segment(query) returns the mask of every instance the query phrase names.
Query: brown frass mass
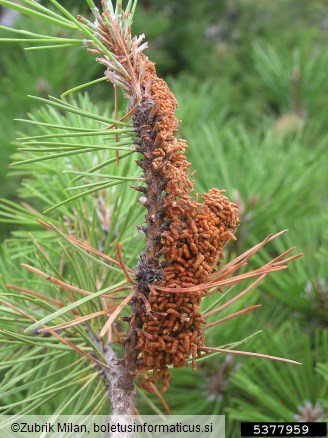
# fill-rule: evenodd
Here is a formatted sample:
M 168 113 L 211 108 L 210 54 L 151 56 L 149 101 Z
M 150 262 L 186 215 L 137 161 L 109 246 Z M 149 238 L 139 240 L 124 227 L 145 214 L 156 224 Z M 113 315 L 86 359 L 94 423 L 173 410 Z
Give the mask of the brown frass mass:
M 144 80 L 142 87 L 143 100 L 137 107 L 134 117 L 134 128 L 137 135 L 137 149 L 144 157 L 137 162 L 144 172 L 146 187 L 137 189 L 143 192 L 140 202 L 147 208 L 146 223 L 143 229 L 147 237 L 147 244 L 145 252 L 141 257 L 136 272 L 139 293 L 144 294 L 143 298 L 139 296 L 142 323 L 137 331 L 137 348 L 139 352 L 137 360 L 137 370 L 142 372 L 153 370 L 153 375 L 143 380 L 139 379 L 140 384 L 147 390 L 151 390 L 151 383 L 156 383 L 158 377 L 162 376 L 163 390 L 167 389 L 169 382 L 168 364 L 177 367 L 186 366 L 189 358 L 193 358 L 193 368 L 197 367 L 194 359 L 200 355 L 200 348 L 204 346 L 204 338 L 202 328 L 204 322 L 199 310 L 200 302 L 204 292 L 188 293 L 175 293 L 158 291 L 148 286 L 152 284 L 168 287 L 189 287 L 204 283 L 223 257 L 223 248 L 227 241 L 235 238 L 233 233 L 238 223 L 238 212 L 237 205 L 231 202 L 223 195 L 224 191 L 213 189 L 201 196 L 203 203 L 197 201 L 194 191 L 194 184 L 188 176 L 189 164 L 184 154 L 187 146 L 186 142 L 175 138 L 179 123 L 174 113 L 177 107 L 176 99 L 165 82 L 157 77 L 154 64 L 144 58 L 146 65 Z

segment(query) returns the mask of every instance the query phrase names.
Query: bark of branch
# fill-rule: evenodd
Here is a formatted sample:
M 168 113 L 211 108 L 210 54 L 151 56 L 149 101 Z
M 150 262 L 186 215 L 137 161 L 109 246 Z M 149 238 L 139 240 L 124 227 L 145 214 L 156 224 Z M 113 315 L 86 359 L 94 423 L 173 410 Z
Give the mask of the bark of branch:
M 157 133 L 154 129 L 154 121 L 151 112 L 155 102 L 146 99 L 137 107 L 134 117 L 134 129 L 139 138 L 136 142 L 138 145 L 137 151 L 143 154 L 143 158 L 137 162 L 144 172 L 144 178 L 146 183 L 146 187 L 135 188 L 144 194 L 139 201 L 147 208 L 147 213 L 145 217 L 145 224 L 142 228 L 146 236 L 146 249 L 141 255 L 135 271 L 136 280 L 137 280 L 134 297 L 131 301 L 132 307 L 132 311 L 129 328 L 125 344 L 125 350 L 124 359 L 126 368 L 131 374 L 135 373 L 138 365 L 138 359 L 139 351 L 137 347 L 138 341 L 138 329 L 142 329 L 143 325 L 142 315 L 145 311 L 142 297 L 146 298 L 150 291 L 148 285 L 163 279 L 163 273 L 159 259 L 160 259 L 162 245 L 160 241 L 161 231 L 164 225 L 163 203 L 162 194 L 165 189 L 167 181 L 153 167 L 153 162 L 154 158 L 152 154 L 157 147 L 155 141 Z
M 97 346 L 99 350 L 103 353 L 109 369 L 101 369 L 100 372 L 104 380 L 108 395 L 110 406 L 110 415 L 116 417 L 116 421 L 120 416 L 131 416 L 135 415 L 136 399 L 136 394 L 133 380 L 134 376 L 128 371 L 123 361 L 119 360 L 110 343 L 107 343 L 103 348 L 101 341 L 90 333 L 89 334 L 92 340 Z M 110 436 L 113 438 L 130 438 L 134 436 L 129 433 L 120 433 L 118 434 L 114 432 Z M 125 423 L 123 419 L 121 423 Z

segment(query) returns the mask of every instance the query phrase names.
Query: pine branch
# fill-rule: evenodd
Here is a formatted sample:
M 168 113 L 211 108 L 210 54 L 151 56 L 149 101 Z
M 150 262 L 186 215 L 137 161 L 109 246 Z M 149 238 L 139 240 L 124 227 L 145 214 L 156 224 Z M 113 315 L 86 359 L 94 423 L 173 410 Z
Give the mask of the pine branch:
M 147 46 L 143 36 L 131 37 L 131 26 L 136 2 L 129 2 L 126 11 L 118 1 L 115 9 L 110 1 L 104 1 L 101 14 L 91 0 L 87 0 L 95 19 L 94 23 L 80 16 L 76 18 L 55 0 L 49 0 L 60 13 L 55 13 L 30 0 L 23 0 L 24 6 L 15 5 L 11 8 L 71 30 L 81 30 L 84 34 L 83 46 L 92 54 L 96 54 L 98 62 L 105 66 L 105 80 L 115 86 L 114 118 L 110 118 L 84 110 L 63 99 L 30 97 L 58 110 L 98 123 L 101 128 L 79 128 L 29 120 L 30 125 L 39 125 L 46 133 L 18 138 L 28 154 L 38 150 L 38 154 L 12 164 L 24 166 L 64 157 L 79 156 L 101 150 L 115 150 L 115 157 L 96 164 L 83 173 L 79 167 L 65 170 L 65 174 L 79 175 L 70 182 L 93 175 L 97 181 L 65 188 L 68 190 L 85 190 L 63 200 L 59 200 L 43 213 L 48 213 L 90 194 L 94 196 L 105 189 L 130 181 L 138 181 L 141 185 L 130 186 L 142 194 L 138 201 L 146 210 L 145 223 L 138 228 L 146 235 L 145 247 L 133 272 L 125 263 L 121 246 L 117 244 L 117 261 L 88 244 L 42 220 L 42 225 L 49 231 L 53 231 L 78 251 L 91 254 L 115 265 L 124 279 L 114 284 L 96 291 L 76 286 L 29 264 L 22 264 L 27 270 L 58 287 L 84 296 L 78 300 L 72 299 L 67 303 L 43 302 L 43 308 L 53 312 L 38 319 L 24 331 L 32 332 L 41 328 L 58 338 L 57 329 L 78 328 L 85 339 L 84 323 L 107 314 L 108 319 L 99 332 L 100 340 L 94 330 L 87 329 L 89 341 L 106 360 L 107 366 L 89 356 L 100 368 L 107 387 L 112 414 L 134 414 L 136 396 L 133 382 L 136 376 L 141 387 L 150 392 L 157 392 L 157 382 L 161 380 L 163 393 L 169 388 L 170 368 L 188 366 L 191 360 L 194 371 L 204 352 L 211 351 L 250 355 L 272 359 L 271 356 L 205 346 L 204 330 L 259 307 L 252 306 L 205 326 L 205 317 L 219 312 L 223 306 L 202 314 L 200 307 L 203 298 L 250 278 L 259 277 L 256 281 L 224 306 L 228 305 L 245 294 L 269 273 L 282 270 L 300 255 L 287 257 L 289 249 L 260 268 L 250 272 L 234 275 L 261 248 L 283 232 L 268 236 L 265 240 L 218 270 L 224 256 L 224 247 L 231 240 L 237 240 L 234 235 L 239 223 L 238 206 L 227 198 L 224 190 L 212 189 L 200 195 L 194 191 L 194 182 L 189 172 L 190 164 L 185 157 L 186 141 L 176 139 L 179 123 L 175 115 L 177 101 L 164 80 L 158 78 L 154 64 L 143 53 Z M 111 162 L 121 166 L 121 160 L 133 152 L 141 154 L 137 164 L 142 170 L 142 176 L 93 173 Z M 126 337 L 116 336 L 124 347 L 124 357 L 120 360 L 112 348 L 111 332 L 119 314 L 129 303 L 132 307 L 131 315 L 122 317 L 129 325 Z M 23 40 L 27 42 L 51 43 L 47 48 L 81 44 L 81 39 L 55 38 L 34 34 Z M 117 103 L 117 88 L 121 89 L 128 100 L 127 114 L 119 119 Z M 99 144 L 70 143 L 75 137 L 98 138 Z M 80 307 L 100 302 L 102 308 L 84 315 Z M 38 297 L 37 293 L 21 287 L 21 292 L 31 299 Z M 100 82 L 101 78 L 67 91 L 63 96 L 90 84 Z M 120 156 L 120 151 L 132 140 L 132 150 Z M 63 318 L 64 322 L 51 327 L 45 325 L 57 318 Z M 109 293 L 130 290 L 127 295 L 110 297 Z M 43 260 L 48 268 L 53 267 L 50 258 L 45 254 Z M 120 303 L 111 307 L 109 299 L 121 299 Z M 63 343 L 73 348 L 72 343 L 61 338 Z M 8 1 L 0 0 L 0 4 L 11 7 Z M 39 154 L 48 151 L 55 152 L 47 155 Z M 60 309 L 52 311 L 55 303 Z M 16 335 L 18 340 L 24 340 L 23 336 Z M 66 132 L 57 133 L 62 127 Z M 132 124 L 126 120 L 132 117 Z

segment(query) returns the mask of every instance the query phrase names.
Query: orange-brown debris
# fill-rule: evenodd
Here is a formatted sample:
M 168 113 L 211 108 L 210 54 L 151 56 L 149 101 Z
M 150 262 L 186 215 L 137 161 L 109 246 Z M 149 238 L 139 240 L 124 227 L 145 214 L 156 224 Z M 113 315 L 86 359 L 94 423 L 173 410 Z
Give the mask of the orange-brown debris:
M 203 202 L 198 202 L 198 195 L 194 193 L 194 184 L 188 175 L 190 164 L 185 157 L 186 141 L 175 138 L 179 123 L 175 115 L 177 101 L 165 81 L 157 77 L 155 66 L 142 52 L 146 45 L 140 45 L 142 38 L 130 38 L 130 27 L 126 25 L 127 16 L 124 11 L 114 18 L 107 9 L 103 14 L 110 22 L 97 17 L 99 34 L 114 58 L 110 59 L 98 46 L 91 46 L 91 51 L 102 56 L 97 60 L 106 66 L 107 80 L 122 88 L 129 101 L 129 110 L 134 112 L 133 119 L 137 148 L 144 157 L 137 162 L 143 170 L 146 187 L 133 186 L 144 194 L 138 201 L 147 208 L 145 226 L 139 227 L 147 233 L 146 246 L 135 272 L 136 282 L 130 325 L 125 342 L 125 366 L 131 373 L 152 371 L 152 375 L 144 380 L 139 378 L 140 385 L 152 393 L 155 382 L 161 377 L 163 392 L 168 389 L 170 376 L 168 366 L 180 367 L 188 365 L 188 359 L 192 359 L 193 369 L 204 345 L 203 322 L 199 308 L 203 292 L 193 293 L 180 293 L 156 292 L 152 284 L 174 288 L 194 286 L 205 282 L 223 257 L 223 246 L 232 238 L 238 223 L 238 207 L 229 201 L 220 190 L 214 189 L 202 195 Z
M 147 132 L 147 152 L 141 143 L 140 149 L 145 155 L 154 172 L 167 182 L 162 197 L 162 230 L 160 234 L 161 251 L 161 261 L 160 266 L 164 274 L 158 285 L 169 287 L 184 287 L 193 286 L 205 282 L 223 257 L 223 247 L 231 239 L 235 239 L 233 233 L 238 223 L 238 214 L 237 205 L 229 202 L 223 191 L 213 189 L 202 195 L 203 203 L 198 202 L 192 198 L 194 184 L 188 176 L 189 164 L 184 154 L 187 145 L 185 141 L 176 139 L 174 135 L 179 123 L 174 114 L 177 107 L 176 99 L 164 80 L 157 78 L 154 64 L 147 61 L 143 86 L 146 100 L 152 104 L 152 114 L 147 127 L 141 131 Z M 199 309 L 202 293 L 180 293 L 157 292 L 152 291 L 146 296 L 152 312 L 146 311 L 142 314 L 143 328 L 138 333 L 138 348 L 140 352 L 138 360 L 138 368 L 140 372 L 153 370 L 153 375 L 138 382 L 146 389 L 151 392 L 151 383 L 155 383 L 162 376 L 163 392 L 167 389 L 169 382 L 168 364 L 175 367 L 188 366 L 187 360 L 191 358 L 195 369 L 195 359 L 200 355 L 204 342 L 202 326 L 205 322 L 201 316 Z

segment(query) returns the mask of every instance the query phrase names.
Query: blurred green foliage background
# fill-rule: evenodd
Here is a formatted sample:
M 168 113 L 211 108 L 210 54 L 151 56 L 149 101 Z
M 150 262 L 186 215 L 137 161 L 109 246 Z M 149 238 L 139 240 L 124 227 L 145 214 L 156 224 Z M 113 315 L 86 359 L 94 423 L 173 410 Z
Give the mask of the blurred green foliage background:
M 200 2 L 172 0 L 140 0 L 134 23 L 135 34 L 145 33 L 149 44 L 148 57 L 156 62 L 157 70 L 169 83 L 179 102 L 178 116 L 182 121 L 180 136 L 188 140 L 188 155 L 196 174 L 196 186 L 201 191 L 214 187 L 227 189 L 228 196 L 239 203 L 241 219 L 237 243 L 229 248 L 231 255 L 236 255 L 270 234 L 289 227 L 290 232 L 254 262 L 260 264 L 276 251 L 283 251 L 292 245 L 305 254 L 303 258 L 293 263 L 287 272 L 274 274 L 258 287 L 248 300 L 263 303 L 262 309 L 251 315 L 232 320 L 210 332 L 212 345 L 237 340 L 246 334 L 264 328 L 266 332 L 247 344 L 247 349 L 300 360 L 305 364 L 299 367 L 244 358 L 218 356 L 202 366 L 196 374 L 184 369 L 175 371 L 171 388 L 166 397 L 173 413 L 225 413 L 229 414 L 228 437 L 238 436 L 237 423 L 231 420 L 269 421 L 320 420 L 328 417 L 328 294 L 327 263 L 328 223 L 327 204 L 328 156 L 327 152 L 328 130 L 328 3 L 323 0 L 205 0 Z M 66 89 L 101 76 L 103 71 L 84 51 L 77 49 L 25 52 L 21 45 L 10 43 L 1 47 L 0 62 L 0 110 L 1 116 L 0 147 L 0 196 L 15 201 L 20 180 L 6 171 L 11 155 L 14 151 L 17 126 L 12 119 L 26 116 L 36 104 L 25 95 L 58 96 Z M 113 97 L 108 85 L 95 85 L 89 91 L 91 100 L 106 105 Z M 15 26 L 44 33 L 52 31 L 49 26 L 31 18 L 18 17 Z M 1 222 L 0 239 L 8 238 L 11 227 Z M 140 404 L 146 411 L 151 405 L 140 397 Z M 83 12 L 83 1 L 79 8 L 74 1 L 75 13 Z M 61 1 L 71 11 L 72 1 Z

